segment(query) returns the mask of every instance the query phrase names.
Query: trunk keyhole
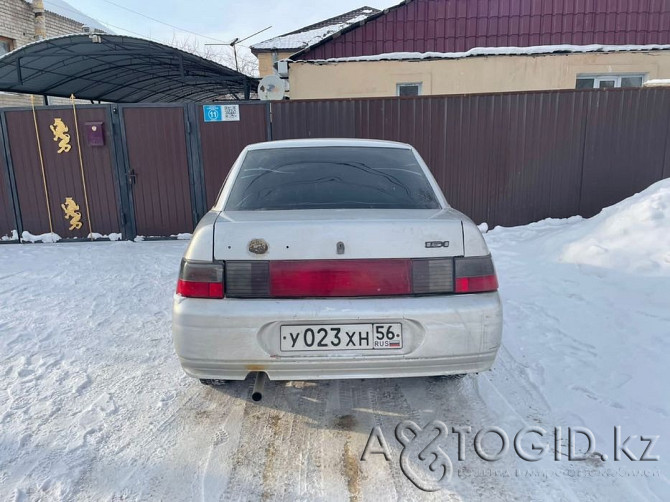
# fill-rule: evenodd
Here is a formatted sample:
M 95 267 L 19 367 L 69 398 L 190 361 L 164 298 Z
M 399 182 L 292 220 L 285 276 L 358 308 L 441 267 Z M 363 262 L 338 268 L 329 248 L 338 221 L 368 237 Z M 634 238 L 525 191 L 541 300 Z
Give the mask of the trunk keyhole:
M 339 241 L 341 242 L 338 242 L 336 247 L 337 251 L 337 254 L 344 254 L 345 250 L 345 246 L 343 242 Z

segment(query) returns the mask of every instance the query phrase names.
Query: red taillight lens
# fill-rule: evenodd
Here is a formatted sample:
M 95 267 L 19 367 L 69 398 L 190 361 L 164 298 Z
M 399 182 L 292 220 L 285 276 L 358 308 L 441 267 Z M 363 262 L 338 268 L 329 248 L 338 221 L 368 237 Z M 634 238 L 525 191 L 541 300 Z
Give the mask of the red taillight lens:
M 352 297 L 468 293 L 495 291 L 498 287 L 497 280 L 490 255 L 479 257 L 399 259 L 308 260 L 298 261 L 226 261 L 225 279 L 226 285 L 225 296 L 233 298 L 289 298 Z
M 491 256 L 486 256 L 455 258 L 454 262 L 455 276 L 455 286 L 454 291 L 457 293 L 470 293 L 494 291 L 498 289 L 498 282 Z
M 379 260 L 329 260 L 307 261 L 278 261 L 270 263 L 270 291 L 272 297 L 343 297 L 405 295 L 411 293 L 411 261 L 404 259 L 383 259 Z
M 177 285 L 177 293 L 185 297 L 196 298 L 224 298 L 224 288 L 223 279 L 224 269 L 223 264 L 219 263 L 201 262 L 190 261 L 183 259 L 181 265 L 179 277 Z
M 179 279 L 177 286 L 177 293 L 185 297 L 202 298 L 224 298 L 223 289 L 223 283 L 208 283 L 187 281 Z

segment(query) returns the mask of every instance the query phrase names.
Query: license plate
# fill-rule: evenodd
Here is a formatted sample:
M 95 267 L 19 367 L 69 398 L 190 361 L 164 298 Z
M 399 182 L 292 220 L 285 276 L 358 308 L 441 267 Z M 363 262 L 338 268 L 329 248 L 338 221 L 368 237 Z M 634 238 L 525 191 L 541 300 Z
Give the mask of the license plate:
M 350 350 L 378 350 L 401 349 L 403 345 L 402 338 L 402 327 L 400 323 L 379 324 L 375 323 L 366 323 L 362 324 L 320 325 L 283 325 L 280 329 L 280 351 L 327 351 Z

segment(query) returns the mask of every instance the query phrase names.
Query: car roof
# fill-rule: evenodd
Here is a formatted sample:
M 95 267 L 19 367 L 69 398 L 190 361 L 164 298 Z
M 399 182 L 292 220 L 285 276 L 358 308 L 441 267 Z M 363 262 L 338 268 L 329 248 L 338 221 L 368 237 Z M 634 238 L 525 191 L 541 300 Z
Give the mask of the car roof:
M 299 139 L 271 141 L 253 144 L 248 146 L 246 150 L 253 150 L 283 148 L 330 147 L 352 146 L 359 147 L 395 148 L 404 149 L 412 149 L 411 145 L 404 143 L 390 141 L 365 139 L 335 138 L 315 138 L 313 139 Z

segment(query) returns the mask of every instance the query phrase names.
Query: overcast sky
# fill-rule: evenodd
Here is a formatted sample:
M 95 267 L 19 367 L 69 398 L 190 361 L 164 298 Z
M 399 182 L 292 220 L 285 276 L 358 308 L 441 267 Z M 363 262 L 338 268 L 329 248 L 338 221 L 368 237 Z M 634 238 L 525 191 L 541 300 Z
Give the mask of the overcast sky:
M 151 38 L 158 41 L 169 42 L 175 37 L 197 39 L 200 45 L 220 41 L 226 42 L 236 37 L 243 38 L 269 26 L 273 27 L 243 44 L 249 45 L 355 9 L 365 5 L 378 8 L 388 7 L 397 4 L 400 0 L 340 0 L 334 1 L 306 0 L 274 1 L 264 0 L 226 0 L 222 1 L 190 0 L 145 0 L 141 2 L 134 0 L 67 0 L 68 3 L 90 16 L 107 25 L 118 34 L 126 34 Z M 131 12 L 123 7 L 137 12 Z

